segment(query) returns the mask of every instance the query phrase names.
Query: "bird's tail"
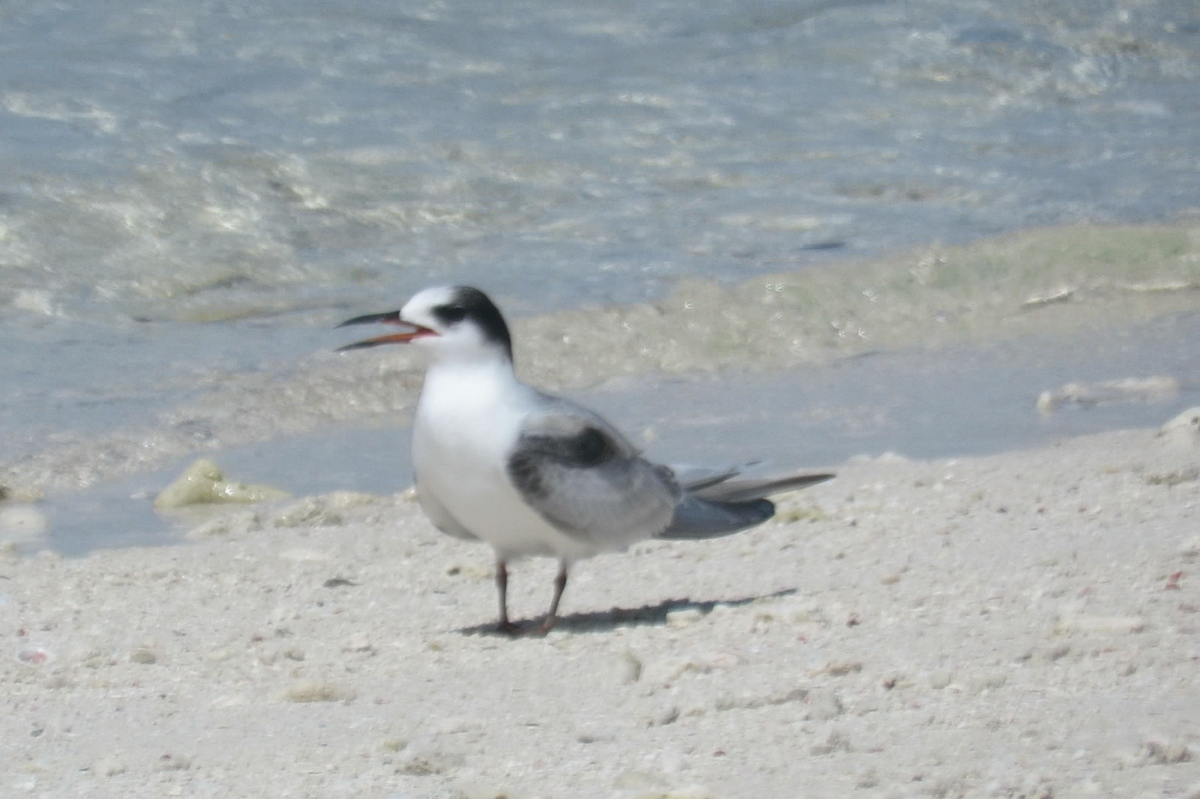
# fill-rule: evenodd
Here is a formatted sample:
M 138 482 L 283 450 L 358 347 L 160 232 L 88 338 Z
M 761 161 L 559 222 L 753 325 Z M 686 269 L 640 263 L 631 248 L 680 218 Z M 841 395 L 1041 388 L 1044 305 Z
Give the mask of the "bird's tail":
M 707 478 L 695 480 L 686 485 L 684 497 L 676 509 L 671 524 L 656 537 L 669 540 L 690 539 L 704 539 L 724 536 L 762 523 L 774 516 L 775 506 L 766 496 L 804 488 L 833 478 L 833 473 L 811 473 L 772 478 L 733 480 L 737 472 L 724 474 L 720 479 Z
M 780 477 L 754 478 L 739 477 L 735 474 L 718 481 L 706 480 L 684 485 L 685 491 L 694 496 L 707 500 L 725 503 L 741 503 L 791 491 L 798 490 L 835 478 L 835 473 L 820 472 L 794 474 Z
M 723 502 L 706 500 L 687 494 L 677 507 L 670 526 L 656 537 L 663 539 L 704 539 L 724 536 L 759 524 L 774 516 L 774 504 L 765 498 L 747 502 Z

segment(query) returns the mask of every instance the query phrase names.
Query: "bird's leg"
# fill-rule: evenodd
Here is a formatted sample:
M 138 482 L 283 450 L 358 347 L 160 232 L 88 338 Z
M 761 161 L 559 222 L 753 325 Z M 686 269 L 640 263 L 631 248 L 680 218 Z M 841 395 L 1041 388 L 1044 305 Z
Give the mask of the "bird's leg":
M 561 598 L 566 586 L 568 575 L 569 565 L 568 560 L 560 560 L 560 567 L 554 582 L 555 589 L 551 605 L 541 627 L 541 633 L 546 634 L 552 629 L 556 621 L 556 614 Z
M 515 633 L 517 627 L 509 621 L 506 602 L 508 577 L 506 562 L 503 558 L 498 558 L 496 569 L 496 585 L 498 590 L 499 606 L 499 613 L 498 630 L 503 633 L 511 635 Z

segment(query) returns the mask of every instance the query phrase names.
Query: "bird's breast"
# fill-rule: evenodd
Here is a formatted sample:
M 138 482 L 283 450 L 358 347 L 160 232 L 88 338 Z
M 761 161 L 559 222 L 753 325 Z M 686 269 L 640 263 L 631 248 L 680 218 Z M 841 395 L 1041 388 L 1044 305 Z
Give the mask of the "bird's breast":
M 520 430 L 521 411 L 493 381 L 453 373 L 441 374 L 430 372 L 419 402 L 413 430 L 413 459 L 419 482 L 444 482 L 453 475 L 456 483 L 492 482 L 503 473 L 507 455 Z
M 413 426 L 412 453 L 419 494 L 431 496 L 468 531 L 507 555 L 552 555 L 562 557 L 582 557 L 593 553 L 552 527 L 523 500 L 507 476 L 507 462 L 529 408 L 522 400 L 520 384 L 450 373 L 428 374 Z

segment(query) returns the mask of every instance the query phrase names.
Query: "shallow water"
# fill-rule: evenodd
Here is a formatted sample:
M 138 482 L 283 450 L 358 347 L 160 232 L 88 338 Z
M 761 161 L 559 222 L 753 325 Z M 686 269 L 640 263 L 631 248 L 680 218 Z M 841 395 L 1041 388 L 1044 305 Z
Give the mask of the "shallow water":
M 395 307 L 414 290 L 433 282 L 475 282 L 495 292 L 536 337 L 530 369 L 553 385 L 582 386 L 622 372 L 610 363 L 591 377 L 540 354 L 566 333 L 554 311 L 667 301 L 681 280 L 704 278 L 722 285 L 804 269 L 841 274 L 853 260 L 886 256 L 868 284 L 835 287 L 824 315 L 786 296 L 814 320 L 774 354 L 753 351 L 751 360 L 772 368 L 807 362 L 811 337 L 863 336 L 884 352 L 937 338 L 944 345 L 1004 337 L 1001 329 L 948 324 L 938 333 L 905 333 L 908 318 L 976 319 L 974 295 L 991 292 L 989 263 L 978 259 L 954 274 L 953 306 L 944 306 L 945 280 L 918 281 L 865 310 L 848 300 L 922 266 L 893 255 L 1046 224 L 1193 221 L 1200 206 L 1199 15 L 1193 2 L 846 2 L 482 4 L 309 3 L 35 2 L 0 12 L 0 339 L 0 474 L 55 490 L 176 463 L 197 451 L 301 434 L 406 406 L 412 382 L 385 364 L 381 400 L 354 388 L 371 371 L 308 358 L 335 345 L 327 328 L 348 315 Z M 677 356 L 667 331 L 636 309 L 609 314 L 645 333 L 624 373 L 676 372 L 738 360 L 747 344 L 725 337 Z M 1012 274 L 1004 297 L 1050 292 L 1072 275 L 1055 272 L 1049 255 L 1036 270 Z M 1149 316 L 1126 300 L 1085 304 L 1119 324 Z M 1193 279 L 1169 248 L 1154 254 L 1169 279 Z M 731 318 L 739 325 L 762 306 L 743 290 Z M 1120 279 L 1137 282 L 1139 244 Z
M 1131 329 L 1088 328 L 1067 337 L 1041 335 L 1010 340 L 997 345 L 936 351 L 910 350 L 870 354 L 819 367 L 614 380 L 600 389 L 566 392 L 619 424 L 653 459 L 676 464 L 715 465 L 757 461 L 757 473 L 769 474 L 802 468 L 833 468 L 854 456 L 890 453 L 917 459 L 969 456 L 1048 444 L 1064 437 L 1129 427 L 1158 426 L 1186 408 L 1200 404 L 1200 312 L 1168 316 Z M 411 485 L 407 430 L 388 418 L 373 428 L 335 427 L 297 436 L 224 449 L 213 455 L 234 480 L 269 483 L 300 496 L 343 489 L 391 494 Z M 51 493 L 45 506 L 52 520 L 47 545 L 67 554 L 80 554 L 98 546 L 170 544 L 198 520 L 193 516 L 158 516 L 151 506 L 152 497 L 180 474 L 181 462 L 81 491 Z M 1167 376 L 1178 382 L 1179 391 L 1094 406 L 1069 405 L 1049 414 L 1034 407 L 1040 392 L 1060 389 L 1064 382 L 1096 384 L 1133 377 Z

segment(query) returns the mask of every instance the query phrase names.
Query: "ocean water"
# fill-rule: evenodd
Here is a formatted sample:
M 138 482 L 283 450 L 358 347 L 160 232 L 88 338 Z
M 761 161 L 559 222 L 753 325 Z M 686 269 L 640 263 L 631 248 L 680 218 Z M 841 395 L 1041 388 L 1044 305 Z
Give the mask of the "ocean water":
M 430 283 L 473 283 L 496 293 L 515 316 L 655 300 L 685 277 L 728 283 L 793 269 L 838 269 L 845 261 L 1053 224 L 1193 221 L 1200 212 L 1200 12 L 1192 0 L 1105 0 L 841 2 L 382 2 L 85 2 L 33 0 L 0 5 L 0 342 L 0 466 L 44 487 L 81 486 L 168 460 L 229 439 L 181 423 L 179 409 L 224 386 L 245 384 L 269 393 L 272 378 L 340 343 L 328 329 L 345 316 L 397 307 L 412 292 Z M 320 427 L 321 418 L 295 425 L 273 412 L 257 420 L 256 437 L 265 439 Z

